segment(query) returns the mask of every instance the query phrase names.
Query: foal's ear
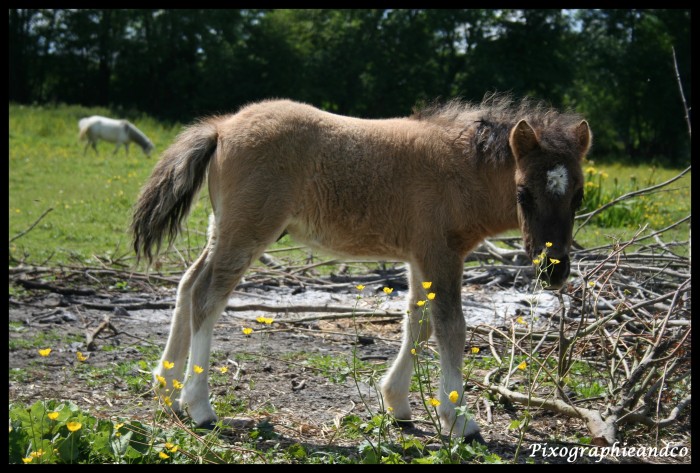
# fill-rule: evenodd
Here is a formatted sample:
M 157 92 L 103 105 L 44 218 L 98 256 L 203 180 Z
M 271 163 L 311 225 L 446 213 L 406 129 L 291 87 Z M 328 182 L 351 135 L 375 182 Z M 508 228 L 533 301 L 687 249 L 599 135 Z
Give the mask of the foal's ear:
M 575 133 L 576 138 L 579 146 L 579 150 L 581 158 L 587 153 L 590 148 L 592 140 L 592 134 L 588 123 L 586 120 L 582 120 L 579 125 L 576 126 Z
M 515 126 L 510 133 L 509 142 L 512 152 L 516 159 L 519 159 L 530 152 L 536 149 L 539 145 L 538 139 L 534 130 L 525 119 L 521 119 Z

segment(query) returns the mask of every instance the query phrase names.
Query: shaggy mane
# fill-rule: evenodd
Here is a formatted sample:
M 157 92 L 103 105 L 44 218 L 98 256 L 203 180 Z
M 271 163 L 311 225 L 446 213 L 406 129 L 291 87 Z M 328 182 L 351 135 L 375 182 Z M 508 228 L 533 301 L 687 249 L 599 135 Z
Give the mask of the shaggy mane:
M 536 132 L 544 149 L 554 154 L 565 153 L 575 144 L 571 130 L 583 120 L 582 116 L 574 112 L 561 112 L 544 103 L 527 97 L 517 101 L 508 94 L 494 94 L 486 95 L 479 105 L 458 99 L 453 99 L 445 103 L 432 103 L 414 111 L 410 118 L 444 127 L 455 133 L 454 145 L 459 146 L 466 153 L 487 161 L 501 161 L 513 158 L 508 139 L 511 128 L 524 118 Z

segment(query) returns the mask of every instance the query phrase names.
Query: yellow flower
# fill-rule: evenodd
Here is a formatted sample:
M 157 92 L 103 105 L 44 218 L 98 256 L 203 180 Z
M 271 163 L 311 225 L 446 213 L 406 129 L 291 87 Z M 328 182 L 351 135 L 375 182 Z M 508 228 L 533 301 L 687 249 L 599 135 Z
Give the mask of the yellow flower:
M 198 365 L 194 365 L 193 370 L 196 374 L 201 374 L 203 372 L 203 368 L 202 367 Z
M 587 168 L 585 172 L 589 174 L 594 174 L 598 171 L 593 167 L 591 166 Z
M 45 349 L 41 349 L 38 351 L 41 357 L 48 357 L 52 350 L 51 348 L 47 348 Z
M 559 259 L 551 258 L 550 259 L 551 263 L 554 264 L 559 264 L 560 262 L 560 260 Z
M 436 296 L 437 295 L 433 292 L 427 294 L 427 298 L 430 300 L 433 300 Z
M 432 287 L 432 282 L 422 282 L 422 285 L 424 289 L 430 289 L 431 285 Z
M 169 442 L 166 442 L 164 445 L 165 449 L 167 449 L 169 450 L 176 446 L 175 445 Z
M 22 459 L 23 463 L 28 464 L 26 463 L 31 463 L 33 461 L 33 457 L 29 456 L 31 457 L 23 458 Z
M 265 321 L 265 317 L 263 316 L 258 316 L 256 319 L 257 322 L 260 323 L 264 323 Z
M 81 362 L 83 362 L 87 360 L 88 358 L 88 356 L 83 355 L 82 352 L 78 351 L 77 354 L 77 359 Z
M 588 284 L 589 287 L 593 287 L 595 286 L 595 282 L 593 281 L 589 281 Z
M 517 323 L 525 325 L 526 323 L 526 321 L 522 318 L 524 317 L 518 317 L 516 320 Z
M 360 284 L 355 286 L 357 290 L 361 292 L 365 287 L 365 285 Z
M 412 348 L 410 352 L 411 352 L 412 355 L 416 355 L 416 351 L 415 348 Z
M 120 428 L 124 426 L 124 423 L 119 423 L 115 424 L 114 428 L 115 430 L 119 430 Z
M 169 447 L 168 450 L 172 453 L 178 452 L 177 451 L 179 447 L 176 445 L 172 445 L 172 447 Z M 167 444 L 166 445 L 167 447 Z
M 156 378 L 161 387 L 165 387 L 166 385 L 166 380 L 163 376 L 157 375 L 156 374 Z
M 538 258 L 534 258 L 536 259 L 532 259 L 534 260 L 532 261 L 534 265 L 538 265 L 540 264 L 540 260 Z
M 546 241 L 545 245 L 548 249 L 549 248 L 553 246 L 553 243 L 551 242 L 547 242 Z
M 458 391 L 451 391 L 449 395 L 449 399 L 452 403 L 456 403 L 458 400 L 459 396 L 457 392 Z
M 385 287 L 384 286 L 383 290 L 387 295 L 392 293 L 393 292 L 393 288 Z
M 43 449 L 39 449 L 38 451 L 34 451 L 30 453 L 30 456 L 36 458 L 41 457 L 44 453 Z
M 165 396 L 163 399 L 163 400 L 168 407 L 172 406 L 172 401 L 170 397 L 169 396 Z
M 605 171 L 600 171 L 599 173 L 603 179 L 607 179 L 608 177 L 608 173 L 604 172 Z
M 174 363 L 166 360 L 164 360 L 162 364 L 165 369 L 168 370 L 172 369 L 174 367 Z
M 417 305 L 417 306 L 421 307 L 425 305 L 426 301 L 425 300 L 421 300 L 416 303 Z
M 524 361 L 517 366 L 517 368 L 521 370 L 525 370 L 527 367 L 527 363 Z
M 244 335 L 249 336 L 253 331 L 253 329 L 251 328 L 243 328 L 242 331 Z
M 81 429 L 82 425 L 80 422 L 78 422 L 72 421 L 74 422 L 70 422 L 66 423 L 66 425 L 67 429 L 71 432 L 73 432 L 77 431 Z
M 436 407 L 440 405 L 441 403 L 438 399 L 432 398 L 431 399 L 430 397 L 429 402 L 433 407 Z
M 227 372 L 228 372 L 228 367 L 224 367 L 226 366 L 219 368 L 219 371 L 223 374 Z
M 167 454 L 161 451 L 160 453 L 159 451 L 159 457 L 162 459 L 167 459 L 170 457 Z
M 49 412 L 47 415 L 48 418 L 52 420 L 56 420 L 58 418 L 59 414 L 60 413 L 53 411 L 55 412 Z
M 472 353 L 475 354 L 479 353 L 480 349 L 479 347 L 472 347 L 471 350 Z
M 175 379 L 173 379 L 173 387 L 176 389 L 182 389 L 183 385 L 184 384 Z
M 264 319 L 263 322 L 264 323 L 267 325 L 271 325 L 274 321 L 274 319 L 272 318 L 262 318 Z

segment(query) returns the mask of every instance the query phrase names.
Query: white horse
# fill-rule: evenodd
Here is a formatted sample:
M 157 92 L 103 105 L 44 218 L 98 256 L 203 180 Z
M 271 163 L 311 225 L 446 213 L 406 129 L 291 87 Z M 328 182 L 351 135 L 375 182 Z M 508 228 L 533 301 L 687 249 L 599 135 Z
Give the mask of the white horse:
M 97 141 L 100 139 L 111 142 L 116 144 L 113 155 L 117 153 L 120 145 L 124 145 L 127 157 L 128 155 L 129 145 L 132 141 L 140 146 L 148 158 L 154 147 L 153 143 L 147 138 L 145 134 L 128 121 L 108 118 L 100 116 L 91 116 L 79 120 L 79 140 L 87 140 L 83 155 L 85 155 L 90 144 L 97 154 Z

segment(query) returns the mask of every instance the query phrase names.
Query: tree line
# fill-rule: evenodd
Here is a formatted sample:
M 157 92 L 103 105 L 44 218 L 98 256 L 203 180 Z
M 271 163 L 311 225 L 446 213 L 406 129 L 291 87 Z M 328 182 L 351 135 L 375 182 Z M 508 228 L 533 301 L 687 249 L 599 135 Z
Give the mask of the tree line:
M 686 101 L 691 102 L 690 10 L 612 10 L 354 9 L 332 10 L 304 9 L 243 10 L 53 9 L 9 9 L 9 101 L 27 104 L 63 103 L 106 106 L 125 114 L 144 112 L 166 121 L 188 122 L 205 114 L 233 112 L 244 104 L 265 98 L 282 97 L 303 101 L 333 112 L 369 118 L 404 116 L 421 103 L 458 97 L 475 102 L 491 91 L 510 92 L 517 97 L 528 95 L 584 114 L 592 125 L 597 156 L 678 166 L 690 162 L 690 141 L 673 58 L 673 50 Z

